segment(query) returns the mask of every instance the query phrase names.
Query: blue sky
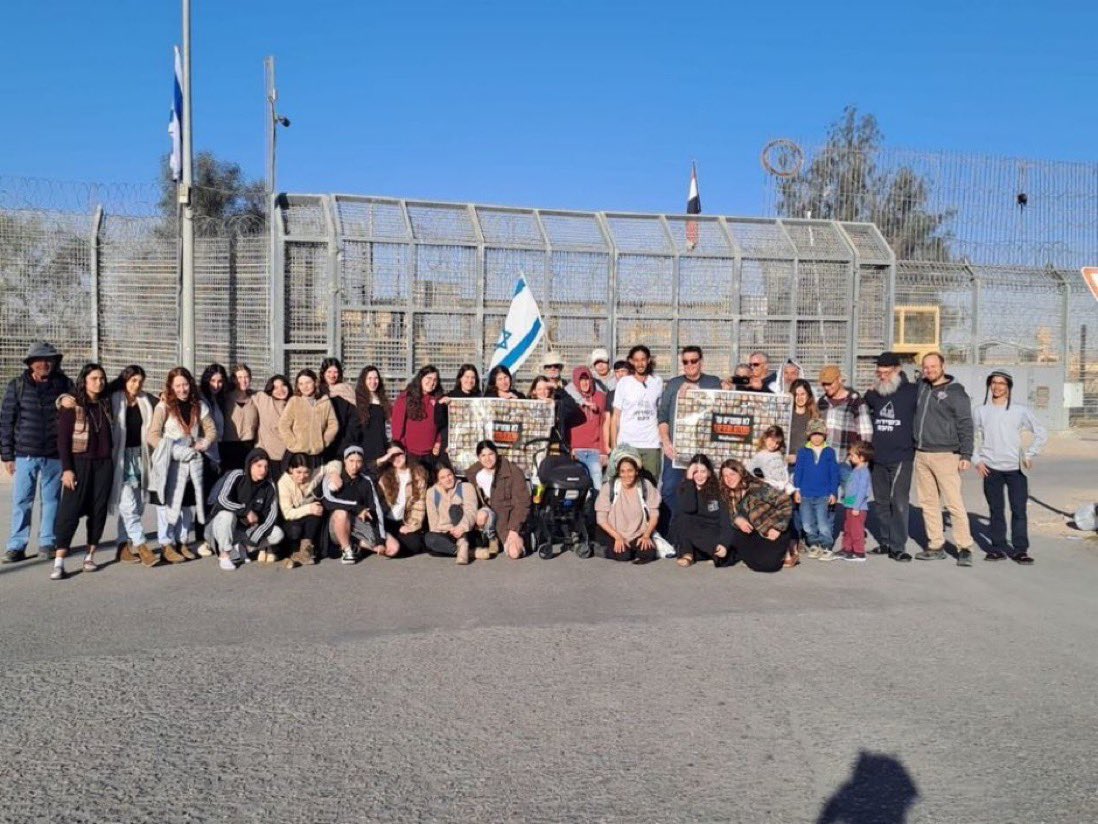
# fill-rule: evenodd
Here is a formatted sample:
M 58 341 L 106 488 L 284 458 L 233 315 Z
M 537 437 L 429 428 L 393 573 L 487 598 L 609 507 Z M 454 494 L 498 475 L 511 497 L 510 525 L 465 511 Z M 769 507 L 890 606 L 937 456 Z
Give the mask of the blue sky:
M 767 140 L 785 135 L 815 143 L 847 103 L 877 115 L 889 145 L 1047 159 L 1095 160 L 1098 2 L 1082 2 L 821 3 L 664 2 L 434 3 L 194 0 L 195 147 L 241 163 L 252 177 L 264 170 L 263 57 L 277 55 L 282 110 L 294 123 L 280 140 L 280 188 L 292 191 L 333 191 L 548 207 L 678 212 L 684 209 L 690 160 L 697 159 L 706 213 L 757 214 L 763 207 L 764 178 L 757 157 Z M 166 149 L 172 45 L 180 40 L 179 3 L 169 0 L 110 0 L 103 2 L 8 0 L 0 33 L 0 174 L 99 182 L 150 182 Z

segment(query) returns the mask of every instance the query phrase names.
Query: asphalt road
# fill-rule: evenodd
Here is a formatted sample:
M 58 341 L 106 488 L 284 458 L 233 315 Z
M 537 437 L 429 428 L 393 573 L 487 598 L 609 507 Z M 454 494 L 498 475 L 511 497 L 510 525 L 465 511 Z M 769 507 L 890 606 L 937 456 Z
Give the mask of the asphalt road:
M 947 562 L 899 564 L 878 557 L 863 565 L 811 562 L 775 575 L 662 562 L 642 568 L 575 558 L 483 561 L 462 569 L 443 559 L 368 560 L 351 569 L 332 562 L 293 571 L 252 566 L 224 574 L 212 559 L 156 569 L 115 565 L 58 584 L 40 561 L 0 567 L 0 822 L 712 821 L 735 822 L 1086 822 L 1098 820 L 1098 642 L 1098 544 L 1063 528 L 1063 518 L 1032 504 L 1035 567 L 978 561 L 968 570 Z M 1033 495 L 1063 509 L 1094 493 L 1098 442 L 1056 441 L 1033 475 Z M 11 485 L 0 482 L 0 532 L 7 533 Z M 972 479 L 966 485 L 970 511 L 986 511 Z

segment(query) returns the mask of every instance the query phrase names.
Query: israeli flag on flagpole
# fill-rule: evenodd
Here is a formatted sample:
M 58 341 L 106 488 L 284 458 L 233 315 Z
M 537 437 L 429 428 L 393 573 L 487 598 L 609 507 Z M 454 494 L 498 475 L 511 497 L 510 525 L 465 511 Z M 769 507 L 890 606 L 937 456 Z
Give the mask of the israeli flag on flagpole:
M 182 64 L 179 46 L 174 46 L 174 88 L 173 107 L 171 111 L 168 131 L 171 137 L 172 145 L 169 161 L 173 181 L 178 182 L 182 177 L 182 127 L 183 107 L 182 82 Z
M 545 333 L 545 327 L 534 297 L 524 275 L 521 273 L 516 283 L 511 304 L 489 365 L 489 370 L 499 364 L 505 366 L 513 373 L 518 370 L 535 348 Z

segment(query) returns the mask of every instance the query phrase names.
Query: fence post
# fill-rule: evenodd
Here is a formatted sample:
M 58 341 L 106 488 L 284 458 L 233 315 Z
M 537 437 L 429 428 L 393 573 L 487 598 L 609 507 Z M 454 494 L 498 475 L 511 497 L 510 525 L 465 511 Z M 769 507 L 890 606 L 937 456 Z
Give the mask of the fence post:
M 94 362 L 99 362 L 100 356 L 99 278 L 99 270 L 100 234 L 104 213 L 102 205 L 97 205 L 93 216 L 90 243 L 91 315 L 91 357 Z
M 731 364 L 733 373 L 737 364 L 741 362 L 740 351 L 741 292 L 742 270 L 742 250 L 737 240 L 730 229 L 724 216 L 718 216 L 717 221 L 732 251 L 733 256 L 732 261 L 733 266 L 732 279 L 730 286 L 730 309 L 732 314 L 731 327 Z
M 671 352 L 672 362 L 676 359 L 680 348 L 680 310 L 681 268 L 681 255 L 675 242 L 673 234 L 665 215 L 660 214 L 659 219 L 673 254 L 672 288 L 671 299 L 672 328 L 671 341 Z
M 486 296 L 486 252 L 483 232 L 475 206 L 467 203 L 466 209 L 474 231 L 477 245 L 476 250 L 476 316 L 475 326 L 478 331 L 476 343 L 476 363 L 480 365 L 485 363 L 484 356 L 484 307 Z
M 608 317 L 610 328 L 610 351 L 615 359 L 618 351 L 617 305 L 618 251 L 604 213 L 596 212 L 595 217 L 604 238 L 609 254 L 609 278 L 607 294 L 608 306 Z
M 268 229 L 269 237 L 268 260 L 268 313 L 270 353 L 269 364 L 271 375 L 286 372 L 285 343 L 285 310 L 283 290 L 284 267 L 283 262 L 283 246 L 284 230 L 279 195 L 271 194 L 268 203 Z
M 852 283 L 849 294 L 850 300 L 850 320 L 847 330 L 847 360 L 846 365 L 848 380 L 851 385 L 857 385 L 858 354 L 861 346 L 861 325 L 860 321 L 861 303 L 861 259 L 857 248 L 847 234 L 841 223 L 836 222 L 832 224 L 851 254 L 850 270 Z
M 981 290 L 980 280 L 974 269 L 969 263 L 965 262 L 964 267 L 970 276 L 972 299 L 972 318 L 970 334 L 970 356 L 972 365 L 979 365 L 979 345 Z
M 341 348 L 342 304 L 341 294 L 340 261 L 342 253 L 342 237 L 335 195 L 322 196 L 321 201 L 325 216 L 328 244 L 327 267 L 329 302 L 328 325 L 328 356 L 343 359 Z

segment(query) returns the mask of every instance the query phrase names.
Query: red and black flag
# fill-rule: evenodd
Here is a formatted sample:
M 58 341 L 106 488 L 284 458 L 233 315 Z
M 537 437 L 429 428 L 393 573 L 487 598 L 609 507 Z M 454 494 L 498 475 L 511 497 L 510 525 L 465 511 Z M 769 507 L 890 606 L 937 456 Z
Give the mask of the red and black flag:
M 690 215 L 701 214 L 701 203 L 696 170 L 696 165 L 692 164 L 692 170 L 687 202 L 686 213 Z M 699 237 L 699 227 L 697 222 L 688 220 L 686 224 L 686 234 L 687 248 L 692 251 L 697 245 Z

